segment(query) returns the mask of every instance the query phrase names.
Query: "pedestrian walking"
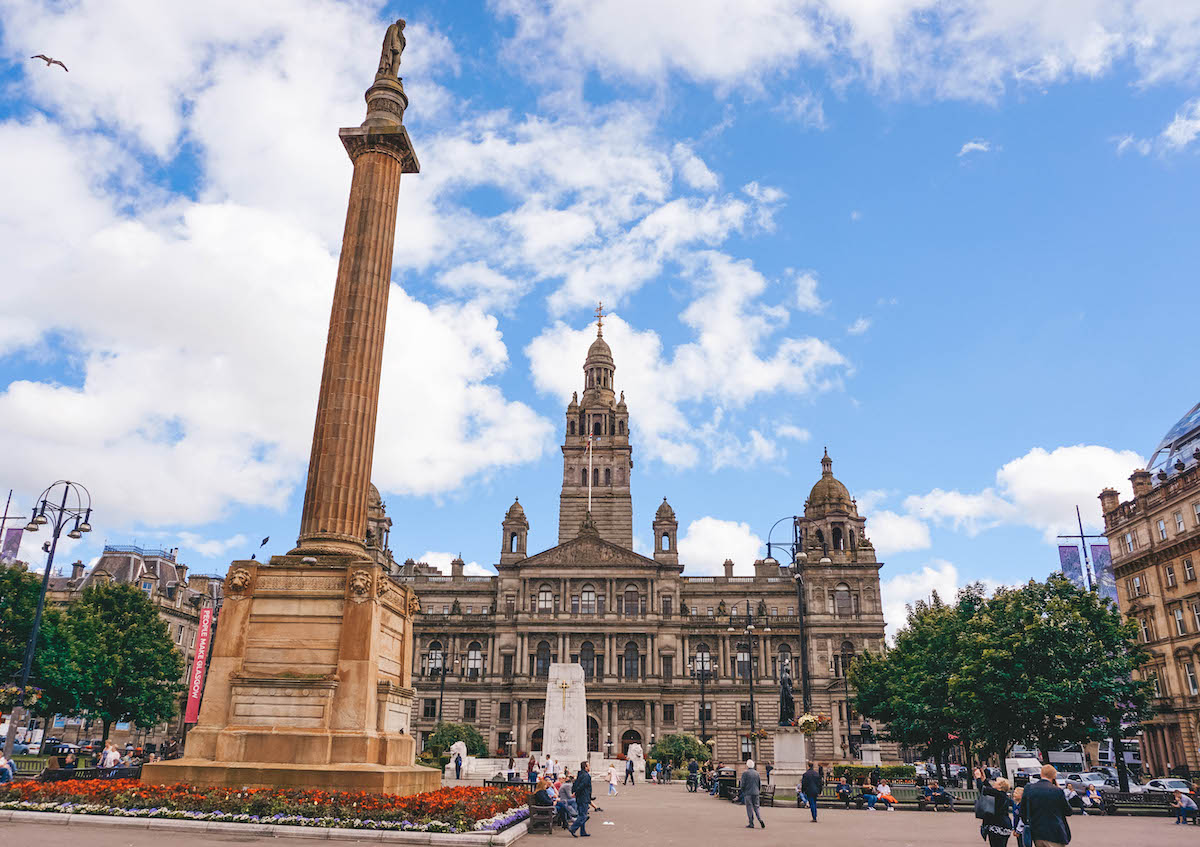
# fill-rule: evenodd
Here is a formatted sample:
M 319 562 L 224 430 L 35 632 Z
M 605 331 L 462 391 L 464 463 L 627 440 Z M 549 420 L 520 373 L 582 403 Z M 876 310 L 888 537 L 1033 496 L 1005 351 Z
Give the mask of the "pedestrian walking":
M 454 765 L 455 767 L 455 776 L 456 780 L 461 780 L 463 762 L 461 754 L 456 754 Z
M 754 829 L 754 823 L 756 816 L 760 827 L 765 828 L 765 823 L 762 819 L 760 810 L 761 778 L 756 769 L 754 761 L 751 759 L 746 762 L 746 769 L 742 774 L 739 785 L 740 795 L 746 810 L 748 821 L 747 828 Z
M 988 842 L 989 847 L 1005 847 L 1012 833 L 1011 822 L 1011 803 L 1008 793 L 1010 786 L 1006 779 L 999 778 L 989 783 L 984 783 L 980 792 L 980 798 L 991 798 L 992 804 L 991 812 L 981 811 L 978 816 L 981 820 L 981 837 Z
M 631 783 L 636 784 L 634 773 L 634 763 L 631 758 L 627 759 L 626 766 L 625 776 L 623 784 L 629 784 Z
M 535 757 L 531 755 L 529 758 L 527 768 L 527 777 L 528 781 L 531 785 L 536 783 L 537 773 L 537 766 Z
M 1041 779 L 1026 786 L 1021 803 L 1021 818 L 1030 833 L 1033 847 L 1064 847 L 1070 842 L 1071 834 L 1067 818 L 1072 814 L 1063 791 L 1056 785 L 1057 770 L 1050 764 L 1042 766 Z
M 614 796 L 618 794 L 617 787 L 617 783 L 618 779 L 615 764 L 610 762 L 607 772 L 608 792 L 609 796 Z
M 822 779 L 810 760 L 806 771 L 801 778 L 801 790 L 807 801 L 810 810 L 812 822 L 817 822 L 818 818 L 817 800 L 823 787 Z
M 586 822 L 590 812 L 592 797 L 592 786 L 589 762 L 583 761 L 580 765 L 580 769 L 574 782 L 573 788 L 578 814 L 568 830 L 573 838 L 577 835 L 584 837 L 590 837 L 586 830 Z

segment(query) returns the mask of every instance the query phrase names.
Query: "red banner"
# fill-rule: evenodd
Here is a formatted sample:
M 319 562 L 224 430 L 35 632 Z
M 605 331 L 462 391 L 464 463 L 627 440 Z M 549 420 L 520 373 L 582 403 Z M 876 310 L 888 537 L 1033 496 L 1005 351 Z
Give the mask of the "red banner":
M 210 631 L 213 613 L 212 608 L 204 608 L 200 613 L 194 661 L 191 678 L 189 684 L 185 719 L 185 723 L 194 724 L 198 721 L 198 715 L 204 684 L 206 667 L 209 649 Z

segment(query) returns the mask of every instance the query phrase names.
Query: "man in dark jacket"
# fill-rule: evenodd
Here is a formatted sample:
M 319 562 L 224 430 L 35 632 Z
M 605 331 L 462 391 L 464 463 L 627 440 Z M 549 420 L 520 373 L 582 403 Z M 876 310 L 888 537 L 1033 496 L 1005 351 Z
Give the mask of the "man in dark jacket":
M 807 800 L 811 814 L 812 822 L 817 822 L 817 800 L 822 788 L 822 781 L 811 760 L 801 780 L 801 790 Z
M 581 765 L 573 785 L 573 791 L 577 807 L 577 815 L 569 830 L 573 838 L 578 834 L 584 837 L 589 837 L 585 827 L 589 815 L 592 798 L 592 782 L 590 774 L 590 766 L 585 760 Z
M 1072 814 L 1063 791 L 1055 782 L 1057 771 L 1052 765 L 1047 764 L 1042 767 L 1040 780 L 1031 783 L 1025 788 L 1020 806 L 1021 819 L 1031 831 L 1034 847 L 1064 847 L 1070 842 L 1071 834 L 1066 818 Z

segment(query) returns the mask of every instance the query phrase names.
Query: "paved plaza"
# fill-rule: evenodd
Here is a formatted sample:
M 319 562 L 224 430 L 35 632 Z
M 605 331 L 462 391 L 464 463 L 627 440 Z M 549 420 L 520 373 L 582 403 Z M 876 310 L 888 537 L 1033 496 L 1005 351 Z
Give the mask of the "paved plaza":
M 606 844 L 695 847 L 723 843 L 769 847 L 790 847 L 813 838 L 824 844 L 882 847 L 933 847 L 982 844 L 972 812 L 941 813 L 852 811 L 821 809 L 819 823 L 811 824 L 807 811 L 790 806 L 762 809 L 767 828 L 747 832 L 743 808 L 700 794 L 688 794 L 682 785 L 663 786 L 641 785 L 612 797 L 601 794 L 597 801 L 603 810 L 589 821 L 593 847 Z M 280 839 L 197 830 L 194 835 L 176 830 L 168 832 L 108 826 L 100 823 L 67 826 L 43 824 L 7 823 L 4 830 L 9 842 L 50 847 L 77 847 L 81 842 L 91 847 L 158 847 L 168 838 L 173 847 L 204 847 L 215 842 L 276 842 Z M 1123 847 L 1134 844 L 1153 844 L 1157 847 L 1197 843 L 1198 835 L 1196 828 L 1175 826 L 1168 817 L 1093 817 L 1070 819 L 1076 847 Z M 553 836 L 529 835 L 519 840 L 524 845 L 547 841 L 562 843 L 572 839 L 558 829 Z M 363 842 L 377 841 L 377 833 L 363 832 Z M 319 837 L 325 833 L 302 829 L 303 835 Z

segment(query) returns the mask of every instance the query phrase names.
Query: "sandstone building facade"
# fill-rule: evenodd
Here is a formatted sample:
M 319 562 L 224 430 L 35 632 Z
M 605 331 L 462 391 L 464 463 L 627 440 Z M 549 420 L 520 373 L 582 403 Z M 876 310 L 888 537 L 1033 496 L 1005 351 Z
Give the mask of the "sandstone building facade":
M 1139 636 L 1152 657 L 1140 670 L 1141 678 L 1153 681 L 1158 714 L 1143 726 L 1141 759 L 1150 772 L 1160 774 L 1171 768 L 1200 771 L 1200 581 L 1196 578 L 1200 565 L 1200 403 L 1174 426 L 1151 456 L 1146 468 L 1132 473 L 1133 500 L 1121 503 L 1117 491 L 1105 488 L 1100 497 L 1122 612 L 1137 623 Z
M 688 576 L 677 552 L 678 518 L 665 498 L 649 522 L 655 539 L 652 556 L 633 551 L 632 470 L 629 409 L 617 388 L 615 359 L 599 328 L 585 360 L 583 393 L 572 397 L 564 420 L 558 545 L 538 553 L 528 550 L 530 523 L 519 501 L 502 518 L 497 576 L 465 576 L 461 559 L 454 562 L 449 576 L 409 559 L 396 574 L 417 590 L 422 610 L 415 623 L 413 729 L 422 745 L 440 718 L 475 724 L 495 756 L 539 750 L 549 664 L 568 660 L 583 665 L 587 688 L 589 750 L 615 756 L 636 741 L 648 749 L 655 739 L 681 730 L 714 739 L 714 755 L 721 760 L 774 759 L 770 732 L 778 721 L 780 668 L 788 666 L 795 681 L 796 709 L 802 710 L 800 657 L 808 658 L 812 711 L 831 717 L 830 726 L 816 734 L 814 756 L 831 761 L 854 756 L 860 719 L 846 713 L 847 685 L 841 670 L 851 655 L 884 649 L 884 627 L 878 561 L 853 497 L 834 476 L 829 455 L 795 525 L 795 542 L 809 554 L 800 570 L 805 606 L 801 609 L 793 570 L 771 559 L 755 561 L 753 575 L 733 576 L 734 562 L 726 561 L 722 576 Z M 377 494 L 372 492 L 371 527 L 374 538 L 386 537 L 387 520 Z M 769 731 L 766 740 L 751 740 L 751 726 Z M 377 543 L 377 556 L 391 560 L 386 543 Z M 884 758 L 897 759 L 895 745 L 885 745 Z M 747 640 L 744 627 L 753 622 L 755 638 Z

